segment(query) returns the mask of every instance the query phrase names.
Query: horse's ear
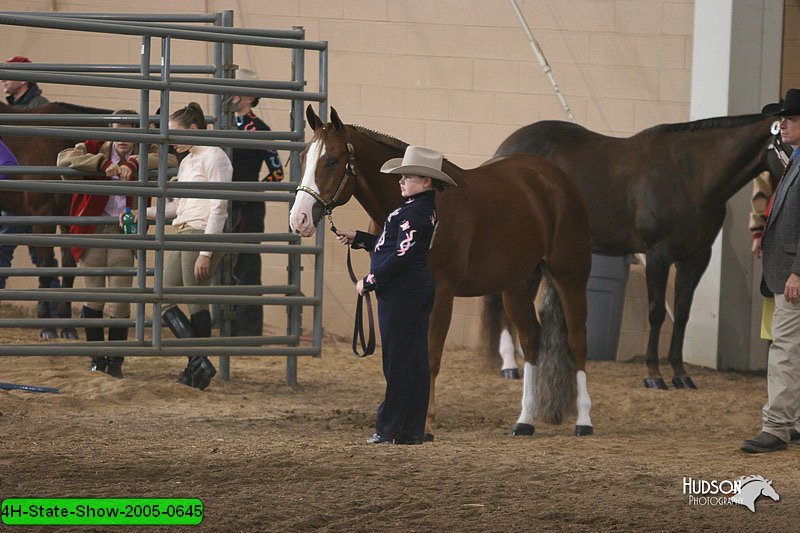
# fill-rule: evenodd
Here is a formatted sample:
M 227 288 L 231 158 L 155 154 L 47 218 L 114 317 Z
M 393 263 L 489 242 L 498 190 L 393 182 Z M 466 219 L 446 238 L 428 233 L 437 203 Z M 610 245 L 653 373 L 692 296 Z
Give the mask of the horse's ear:
M 336 112 L 335 108 L 331 108 L 331 122 L 336 130 L 341 130 L 345 127 L 344 126 L 338 115 L 337 110 Z
M 316 130 L 318 126 L 322 124 L 321 120 L 316 114 L 313 109 L 310 103 L 307 107 L 306 114 L 307 120 L 309 125 L 312 130 Z

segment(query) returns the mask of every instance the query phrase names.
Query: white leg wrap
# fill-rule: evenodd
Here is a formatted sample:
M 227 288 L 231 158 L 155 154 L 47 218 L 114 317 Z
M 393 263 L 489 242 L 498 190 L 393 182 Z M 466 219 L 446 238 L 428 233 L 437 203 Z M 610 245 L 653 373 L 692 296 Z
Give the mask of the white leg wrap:
M 536 399 L 534 387 L 536 376 L 537 367 L 526 362 L 524 366 L 523 383 L 523 392 L 521 405 L 522 407 L 521 413 L 516 423 L 533 425 L 534 415 L 536 408 Z
M 503 362 L 502 365 L 501 370 L 512 369 L 517 369 L 518 367 L 515 359 L 514 346 L 513 340 L 508 330 L 507 329 L 503 329 L 500 335 L 499 346 L 499 352 Z
M 584 371 L 577 371 L 577 383 L 578 387 L 577 396 L 577 416 L 576 425 L 588 426 L 592 426 L 590 415 L 591 405 L 591 400 L 588 391 L 586 379 L 586 375 Z

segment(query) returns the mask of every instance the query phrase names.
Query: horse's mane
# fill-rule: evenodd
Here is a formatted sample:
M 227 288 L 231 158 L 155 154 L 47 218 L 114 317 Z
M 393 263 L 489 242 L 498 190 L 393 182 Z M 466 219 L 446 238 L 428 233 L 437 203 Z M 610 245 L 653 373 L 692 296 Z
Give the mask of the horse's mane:
M 54 102 L 50 105 L 56 106 L 62 109 L 67 112 L 71 113 L 92 114 L 108 114 L 112 113 L 112 110 L 90 107 L 64 102 Z
M 644 130 L 640 133 L 669 132 L 679 132 L 731 128 L 737 127 L 758 122 L 765 119 L 767 115 L 757 114 L 751 114 L 728 117 L 718 117 L 698 120 L 690 122 L 682 123 L 663 124 L 654 126 Z
M 353 128 L 360 133 L 366 136 L 372 140 L 393 149 L 404 151 L 409 144 L 398 139 L 382 133 L 357 125 L 352 125 Z

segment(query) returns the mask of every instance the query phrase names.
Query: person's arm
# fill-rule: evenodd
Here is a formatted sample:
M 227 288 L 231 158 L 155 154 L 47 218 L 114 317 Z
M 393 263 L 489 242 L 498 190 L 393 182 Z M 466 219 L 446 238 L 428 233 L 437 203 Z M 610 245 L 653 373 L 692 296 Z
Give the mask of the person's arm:
M 752 233 L 752 251 L 756 257 L 762 258 L 761 244 L 764 230 L 766 226 L 769 204 L 771 196 L 773 192 L 773 187 L 771 175 L 766 171 L 759 174 L 753 181 L 753 189 L 751 202 L 752 207 L 749 227 Z
M 57 161 L 57 165 L 82 171 L 89 172 L 100 171 L 105 173 L 113 162 L 99 151 L 103 143 L 99 141 L 87 141 L 78 144 L 74 147 L 63 150 L 58 154 Z
M 397 228 L 397 244 L 393 252 L 371 270 L 363 279 L 363 291 L 370 291 L 396 277 L 409 267 L 418 253 L 427 252 L 427 242 L 421 248 L 419 238 L 429 229 L 424 225 L 430 223 L 418 213 L 408 212 L 404 218 L 400 219 Z
M 0 166 L 17 166 L 19 165 L 18 161 L 14 155 L 5 143 L 0 139 Z M 9 176 L 0 172 L 0 179 L 7 179 Z
M 284 176 L 283 167 L 278 152 L 272 149 L 266 149 L 263 156 L 268 168 L 268 174 L 263 181 L 272 182 L 279 182 L 283 180 Z

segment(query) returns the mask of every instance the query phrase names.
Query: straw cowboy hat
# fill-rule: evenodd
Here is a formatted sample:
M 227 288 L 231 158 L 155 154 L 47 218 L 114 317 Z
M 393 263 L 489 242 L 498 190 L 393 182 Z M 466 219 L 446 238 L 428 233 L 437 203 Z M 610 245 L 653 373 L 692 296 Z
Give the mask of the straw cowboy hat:
M 429 148 L 417 146 L 408 146 L 406 150 L 403 158 L 396 158 L 386 161 L 381 168 L 382 173 L 414 175 L 432 178 L 453 186 L 457 186 L 454 180 L 445 173 L 441 171 L 443 157 L 442 153 Z
M 787 90 L 785 98 L 776 103 L 766 105 L 762 111 L 764 114 L 774 114 L 780 116 L 791 116 L 800 115 L 800 89 L 792 88 Z

